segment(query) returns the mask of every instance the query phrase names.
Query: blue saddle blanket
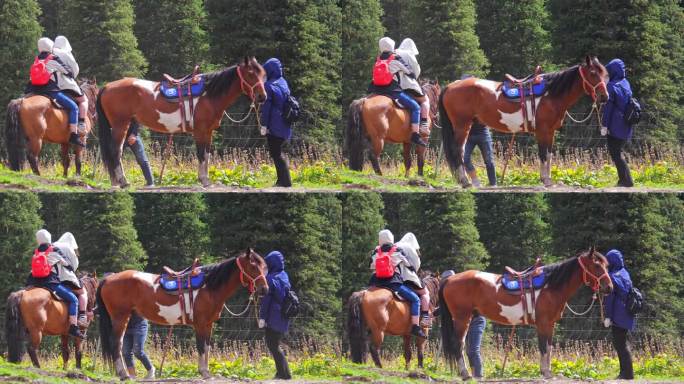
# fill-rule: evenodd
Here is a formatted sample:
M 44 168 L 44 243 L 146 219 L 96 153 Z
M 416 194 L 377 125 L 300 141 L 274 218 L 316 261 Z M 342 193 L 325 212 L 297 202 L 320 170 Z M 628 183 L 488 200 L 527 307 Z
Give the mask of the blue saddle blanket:
M 531 90 L 529 83 L 523 84 L 524 96 L 529 97 L 533 95 L 536 97 L 540 97 L 545 93 L 546 89 L 546 80 L 542 77 L 541 82 L 533 85 Z M 502 88 L 505 96 L 509 99 L 520 99 L 520 90 L 518 86 L 507 81 L 505 81 Z
M 520 281 L 514 276 L 512 276 L 508 273 L 504 273 L 502 279 L 502 283 L 504 288 L 508 291 L 520 291 Z M 536 289 L 540 289 L 544 286 L 546 279 L 545 273 L 542 268 L 542 272 L 538 275 L 532 278 L 532 288 Z M 529 277 L 523 277 L 523 289 L 530 289 L 530 282 Z
M 181 286 L 180 288 L 178 284 L 178 280 L 174 277 L 170 276 L 167 274 L 162 274 L 160 281 L 162 288 L 167 291 L 178 291 L 181 287 L 184 290 L 188 290 L 190 287 L 189 282 L 194 290 L 201 288 L 204 284 L 205 280 L 205 276 L 204 272 L 201 272 L 196 275 L 189 278 L 188 280 L 188 276 L 183 276 L 181 279 Z
M 205 79 L 203 75 L 199 75 L 200 80 L 196 83 L 190 86 L 190 93 L 187 84 L 182 84 L 181 87 L 182 95 L 184 98 L 189 97 L 199 97 L 204 92 L 205 84 Z M 161 92 L 163 96 L 167 99 L 178 99 L 179 96 L 177 87 L 173 84 L 169 84 L 165 79 L 161 83 Z

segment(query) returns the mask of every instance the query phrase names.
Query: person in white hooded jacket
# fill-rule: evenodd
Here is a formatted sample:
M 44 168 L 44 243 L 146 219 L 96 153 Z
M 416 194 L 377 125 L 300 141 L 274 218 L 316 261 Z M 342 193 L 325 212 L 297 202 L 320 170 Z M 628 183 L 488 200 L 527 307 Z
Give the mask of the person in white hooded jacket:
M 430 108 L 429 100 L 423 91 L 418 80 L 421 73 L 421 69 L 416 57 L 419 53 L 415 43 L 411 38 L 405 38 L 395 52 L 396 57 L 403 65 L 408 70 L 399 72 L 399 83 L 404 92 L 408 92 L 420 105 L 420 131 L 429 131 L 428 120 L 428 115 Z
M 68 69 L 70 73 L 57 72 L 57 84 L 61 91 L 68 91 L 72 93 L 79 107 L 78 128 L 79 132 L 85 131 L 85 120 L 88 109 L 88 101 L 76 80 L 79 74 L 80 70 L 79 66 L 72 52 L 72 48 L 68 40 L 65 36 L 60 35 L 55 38 L 53 49 L 53 55 L 57 56 Z

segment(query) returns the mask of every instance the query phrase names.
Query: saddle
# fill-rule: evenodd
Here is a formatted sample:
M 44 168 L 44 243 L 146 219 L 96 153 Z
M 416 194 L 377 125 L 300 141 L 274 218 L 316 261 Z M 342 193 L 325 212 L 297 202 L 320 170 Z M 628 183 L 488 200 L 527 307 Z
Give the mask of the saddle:
M 546 91 L 546 81 L 543 75 L 541 66 L 537 66 L 532 74 L 522 79 L 516 78 L 509 74 L 505 74 L 505 80 L 502 82 L 501 89 L 506 99 L 511 102 L 516 102 L 520 104 L 523 117 L 523 131 L 529 131 L 530 126 L 534 131 L 536 111 L 536 98 L 542 96 Z M 530 99 L 532 116 L 528 119 L 528 111 L 526 104 L 526 99 Z M 532 123 L 528 125 L 528 120 Z
M 160 285 L 165 293 L 171 295 L 178 296 L 181 312 L 181 324 L 188 324 L 192 318 L 192 314 L 194 307 L 194 297 L 193 292 L 202 288 L 205 283 L 205 274 L 199 263 L 199 259 L 195 259 L 191 266 L 177 272 L 167 266 L 163 267 L 164 272 L 158 278 Z M 189 300 L 189 308 L 186 308 L 186 302 L 184 296 L 188 292 Z
M 196 65 L 191 73 L 179 79 L 177 79 L 165 73 L 163 75 L 164 79 L 161 81 L 160 88 L 161 93 L 166 100 L 171 103 L 178 103 L 181 116 L 181 131 L 185 133 L 187 126 L 193 127 L 194 123 L 194 98 L 199 97 L 204 93 L 205 85 L 205 77 L 199 73 L 199 65 Z M 186 98 L 188 102 L 188 111 L 186 111 L 185 104 Z M 189 119 L 185 116 L 189 115 Z
M 505 270 L 501 277 L 501 282 L 505 292 L 512 295 L 516 295 L 520 296 L 523 309 L 523 324 L 529 324 L 536 307 L 536 295 L 535 290 L 541 289 L 544 285 L 546 281 L 546 277 L 541 259 L 537 258 L 535 264 L 522 271 L 517 271 L 506 265 Z M 527 292 L 530 294 L 532 307 L 530 311 L 526 297 Z

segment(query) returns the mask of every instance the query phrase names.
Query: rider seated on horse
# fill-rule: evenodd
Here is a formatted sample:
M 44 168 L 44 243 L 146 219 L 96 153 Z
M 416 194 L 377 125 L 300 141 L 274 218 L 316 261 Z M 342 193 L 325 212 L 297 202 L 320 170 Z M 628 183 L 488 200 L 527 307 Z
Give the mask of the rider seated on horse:
M 427 338 L 420 325 L 421 309 L 424 327 L 429 320 L 429 294 L 418 277 L 404 250 L 394 244 L 394 237 L 391 231 L 382 229 L 379 233 L 379 246 L 373 251 L 370 267 L 374 272 L 370 279 L 369 286 L 381 287 L 397 293 L 403 298 L 410 302 L 410 308 L 412 328 L 411 333 L 418 337 Z M 421 297 L 415 293 L 420 292 Z M 418 268 L 420 263 L 418 259 Z
M 399 48 L 395 52 L 395 43 L 390 37 L 383 37 L 379 42 L 380 54 L 377 59 L 373 72 L 373 80 L 368 88 L 368 93 L 388 96 L 394 100 L 398 99 L 401 104 L 410 110 L 411 114 L 410 120 L 412 133 L 411 140 L 415 145 L 427 146 L 420 136 L 419 131 L 428 131 L 429 100 L 424 94 L 418 80 L 421 70 L 416 58 L 418 51 L 412 39 L 408 38 L 403 41 Z
M 27 286 L 40 287 L 56 293 L 60 298 L 66 302 L 68 306 L 69 322 L 69 334 L 74 337 L 85 338 L 78 327 L 77 318 L 79 301 L 75 294 L 61 282 L 59 275 L 59 267 L 69 266 L 63 251 L 52 245 L 51 234 L 46 230 L 42 229 L 36 232 L 36 240 L 39 246 L 34 252 L 32 259 L 31 272 L 27 280 Z
M 54 43 L 50 38 L 43 37 L 38 40 L 37 46 L 39 54 L 35 59 L 31 69 L 30 80 L 25 91 L 26 94 L 36 94 L 45 95 L 56 100 L 62 106 L 69 111 L 68 116 L 69 131 L 71 132 L 69 143 L 85 147 L 78 134 L 79 126 L 79 106 L 69 97 L 63 92 L 61 87 L 69 91 L 73 91 L 72 87 L 69 87 L 67 78 L 75 83 L 73 69 L 59 56 L 65 56 L 62 49 L 53 54 Z M 77 96 L 85 98 L 79 87 L 79 92 L 76 92 Z M 83 119 L 87 110 L 87 105 L 82 114 Z M 84 119 L 81 127 L 85 128 Z

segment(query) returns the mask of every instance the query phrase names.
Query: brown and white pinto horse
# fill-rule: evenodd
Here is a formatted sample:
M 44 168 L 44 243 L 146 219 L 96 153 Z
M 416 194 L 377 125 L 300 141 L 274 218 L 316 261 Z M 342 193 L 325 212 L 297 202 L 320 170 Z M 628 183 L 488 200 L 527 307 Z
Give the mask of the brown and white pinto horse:
M 412 164 L 411 151 L 413 144 L 411 143 L 410 112 L 405 109 L 398 108 L 390 97 L 379 95 L 371 95 L 365 98 L 354 100 L 350 106 L 348 125 L 345 132 L 346 140 L 345 146 L 349 157 L 349 168 L 360 172 L 363 168 L 365 152 L 370 141 L 370 149 L 368 156 L 376 174 L 382 175 L 379 163 L 379 158 L 386 142 L 393 143 L 401 143 L 403 147 L 403 156 L 405 167 L 405 177 L 409 177 L 409 172 Z M 437 82 L 425 81 L 422 85 L 422 89 L 430 101 L 429 126 L 436 120 L 438 111 L 437 103 L 439 99 L 441 88 Z M 418 166 L 418 175 L 423 177 L 424 160 L 427 147 L 415 146 Z M 430 131 L 422 132 L 420 134 L 424 141 L 428 142 Z
M 211 377 L 208 366 L 209 345 L 213 323 L 219 319 L 224 304 L 242 285 L 252 293 L 263 295 L 269 291 L 265 276 L 267 268 L 263 258 L 250 249 L 237 257 L 228 259 L 218 263 L 201 267 L 205 274 L 206 281 L 204 287 L 193 291 L 193 300 L 191 301 L 188 293 L 184 293 L 185 305 L 181 305 L 178 295 L 166 293 L 160 285 L 160 275 L 131 270 L 125 271 L 108 276 L 100 283 L 97 292 L 100 337 L 104 359 L 114 365 L 117 374 L 122 380 L 128 378 L 128 373 L 122 359 L 121 351 L 123 337 L 132 311 L 154 323 L 164 325 L 181 325 L 185 316 L 181 308 L 186 308 L 191 322 L 187 324 L 195 329 L 198 357 L 198 369 L 203 378 Z
M 442 345 L 445 356 L 452 367 L 457 364 L 462 378 L 466 379 L 470 377 L 463 358 L 463 347 L 469 324 L 474 310 L 497 323 L 507 325 L 521 325 L 525 316 L 521 295 L 507 293 L 501 284 L 502 275 L 473 270 L 469 270 L 452 276 L 444 280 L 439 292 L 441 313 Z M 551 377 L 550 357 L 555 323 L 560 320 L 566 303 L 582 285 L 589 285 L 598 295 L 612 292 L 613 286 L 607 271 L 608 263 L 607 259 L 592 247 L 589 251 L 584 252 L 573 258 L 543 267 L 547 278 L 545 285 L 540 289 L 535 291 L 536 305 L 534 305 L 531 293 L 526 294 L 531 320 L 527 322 L 537 328 L 540 356 L 540 367 L 542 375 L 546 378 Z
M 378 368 L 382 368 L 380 357 L 380 348 L 386 335 L 402 336 L 404 340 L 403 344 L 406 369 L 409 369 L 412 356 L 411 345 L 412 341 L 410 307 L 409 303 L 397 300 L 392 292 L 384 288 L 373 287 L 353 293 L 349 300 L 347 324 L 347 331 L 351 353 L 352 361 L 356 363 L 365 363 L 367 352 L 369 348 L 367 337 L 369 331 L 371 338 L 370 353 L 375 364 Z M 439 277 L 428 273 L 422 280 L 430 295 L 430 312 L 435 311 L 437 304 L 437 294 L 439 286 Z M 418 367 L 423 368 L 425 338 L 415 337 L 415 343 L 417 351 Z M 424 329 L 426 335 L 429 329 Z
M 8 348 L 7 361 L 14 363 L 21 362 L 26 351 L 26 339 L 28 335 L 28 353 L 34 366 L 40 369 L 40 364 L 37 353 L 43 336 L 61 336 L 61 350 L 63 362 L 63 369 L 67 369 L 70 355 L 69 346 L 69 340 L 73 338 L 75 347 L 76 368 L 81 370 L 82 358 L 81 345 L 84 339 L 69 337 L 68 305 L 64 302 L 55 299 L 50 291 L 44 288 L 34 287 L 14 292 L 8 297 L 5 321 L 6 340 Z M 86 275 L 80 279 L 88 297 L 87 311 L 89 322 L 92 318 L 95 303 L 95 295 L 98 284 L 97 277 Z
M 185 100 L 185 108 L 188 112 L 188 128 L 182 133 L 182 115 L 178 102 L 168 102 L 160 92 L 160 83 L 136 78 L 125 78 L 107 84 L 100 92 L 97 102 L 99 121 L 99 136 L 103 162 L 108 169 L 112 185 L 123 187 L 128 185 L 121 163 L 122 150 L 131 119 L 135 118 L 138 122 L 156 132 L 173 134 L 190 133 L 195 139 L 199 163 L 199 180 L 203 186 L 209 186 L 208 165 L 212 134 L 219 126 L 225 110 L 243 94 L 249 97 L 253 103 L 263 102 L 267 96 L 264 87 L 266 72 L 253 56 L 238 64 L 213 73 L 204 74 L 206 83 L 205 93 L 194 99 L 194 114 L 190 114 L 189 101 Z
M 10 101 L 7 109 L 6 124 L 6 144 L 10 168 L 15 171 L 21 171 L 27 158 L 34 174 L 40 175 L 38 161 L 43 142 L 55 143 L 61 145 L 61 154 L 63 169 L 63 176 L 67 177 L 70 164 L 69 150 L 72 146 L 75 156 L 76 175 L 81 176 L 81 157 L 84 147 L 69 144 L 70 132 L 68 126 L 68 111 L 56 108 L 48 97 L 38 94 L 34 94 Z M 84 95 L 88 98 L 89 106 L 86 119 L 85 131 L 79 133 L 81 140 L 85 143 L 95 121 L 95 102 L 98 92 L 98 88 L 95 80 L 87 80 L 81 84 Z
M 439 103 L 445 153 L 450 169 L 463 187 L 469 187 L 470 183 L 466 175 L 463 158 L 464 147 L 472 122 L 475 117 L 484 124 L 499 132 L 510 133 L 522 132 L 525 126 L 532 127 L 528 130 L 536 136 L 539 148 L 541 180 L 545 186 L 552 186 L 550 174 L 551 152 L 556 131 L 562 127 L 566 111 L 576 103 L 584 94 L 588 94 L 596 102 L 604 102 L 609 98 L 606 86 L 609 76 L 605 68 L 596 57 L 587 56 L 584 63 L 556 73 L 542 74 L 547 84 L 546 92 L 542 96 L 526 102 L 527 114 L 530 120 L 525 124 L 520 103 L 508 101 L 502 91 L 502 83 L 483 79 L 471 78 L 454 82 L 448 85 L 443 93 Z

